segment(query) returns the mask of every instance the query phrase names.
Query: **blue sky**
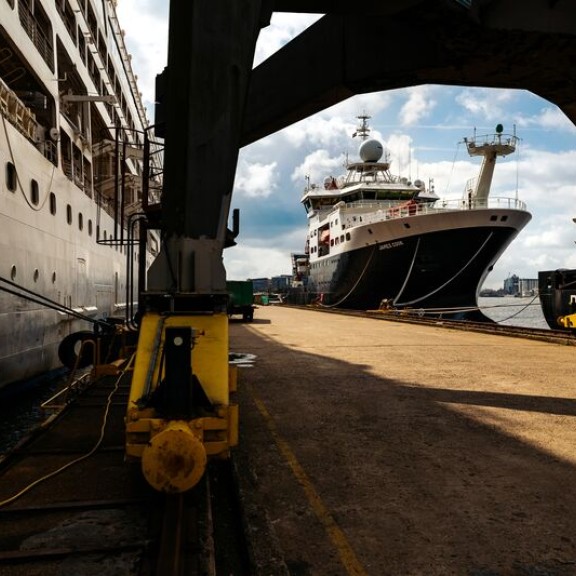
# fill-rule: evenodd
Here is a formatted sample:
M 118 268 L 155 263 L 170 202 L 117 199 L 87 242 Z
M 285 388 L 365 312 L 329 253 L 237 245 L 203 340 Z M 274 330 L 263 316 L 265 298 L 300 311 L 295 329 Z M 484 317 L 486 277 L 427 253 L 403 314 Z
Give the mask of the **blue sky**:
M 241 210 L 241 229 L 237 247 L 225 250 L 224 259 L 229 279 L 252 278 L 290 273 L 290 253 L 303 251 L 306 234 L 306 215 L 300 203 L 306 174 L 319 183 L 325 176 L 341 174 L 347 153 L 351 160 L 355 158 L 358 141 L 351 138 L 357 123 L 356 116 L 365 112 L 370 116 L 371 135 L 381 140 L 391 154 L 393 173 L 427 181 L 433 177 L 437 194 L 442 197 L 460 198 L 466 181 L 479 173 L 480 160 L 469 158 L 461 142 L 476 129 L 479 134 L 492 133 L 497 123 L 503 123 L 506 134 L 515 130 L 521 144 L 514 155 L 500 160 L 496 167 L 491 196 L 516 197 L 525 202 L 533 218 L 500 259 L 484 286 L 498 289 L 509 274 L 536 279 L 538 270 L 576 267 L 576 225 L 571 221 L 576 212 L 576 128 L 555 105 L 527 91 L 426 85 L 354 97 L 242 149 L 240 153 L 231 207 Z M 146 106 L 153 111 L 155 75 L 165 67 L 167 40 L 167 3 L 163 0 L 121 0 L 117 9 Z M 254 64 L 263 60 L 318 18 L 312 15 L 274 14 L 271 26 L 261 31 Z

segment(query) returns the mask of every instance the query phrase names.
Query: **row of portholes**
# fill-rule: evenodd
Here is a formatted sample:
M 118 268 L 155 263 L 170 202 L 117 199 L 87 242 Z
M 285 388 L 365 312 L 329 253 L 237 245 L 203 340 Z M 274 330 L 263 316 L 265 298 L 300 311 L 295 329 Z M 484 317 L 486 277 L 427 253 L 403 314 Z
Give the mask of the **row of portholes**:
M 6 186 L 11 192 L 15 192 L 17 187 L 17 175 L 15 165 L 11 162 L 6 162 Z M 30 186 L 30 200 L 33 205 L 38 205 L 40 200 L 39 187 L 38 183 L 35 179 L 31 179 Z M 57 200 L 54 192 L 50 192 L 49 199 L 49 207 L 51 215 L 56 215 L 57 211 Z M 72 226 L 73 220 L 73 213 L 71 205 L 67 203 L 66 208 L 66 219 L 68 224 Z M 81 232 L 84 228 L 84 219 L 83 214 L 78 212 L 78 227 Z M 93 236 L 93 223 L 91 219 L 88 219 L 88 235 Z M 100 228 L 96 225 L 96 239 L 99 240 L 100 236 Z M 126 254 L 126 246 L 120 246 L 120 251 Z M 108 240 L 106 231 L 103 231 L 103 237 L 104 241 Z M 114 247 L 118 252 L 119 246 L 110 244 L 110 247 Z M 134 254 L 134 259 L 137 259 L 136 254 Z
M 14 264 L 11 269 L 11 271 L 10 276 L 12 281 L 16 281 L 17 277 L 17 268 Z M 36 268 L 33 273 L 33 279 L 35 283 L 39 281 L 40 274 L 39 270 Z M 56 273 L 55 271 L 52 273 L 51 280 L 54 285 L 56 282 Z

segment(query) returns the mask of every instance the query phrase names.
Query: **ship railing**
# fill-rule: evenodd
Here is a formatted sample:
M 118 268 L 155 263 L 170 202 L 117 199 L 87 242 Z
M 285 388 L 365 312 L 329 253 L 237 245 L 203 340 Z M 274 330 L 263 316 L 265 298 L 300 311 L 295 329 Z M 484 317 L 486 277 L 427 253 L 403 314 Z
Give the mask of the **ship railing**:
M 18 6 L 19 10 L 20 21 L 22 26 L 44 60 L 51 70 L 54 71 L 54 53 L 53 46 L 48 35 L 44 31 L 39 22 L 26 4 L 27 3 L 21 1 Z
M 515 198 L 499 197 L 494 197 L 486 199 L 454 199 L 438 200 L 432 203 L 408 204 L 397 204 L 393 206 L 387 206 L 377 202 L 370 203 L 362 201 L 360 206 L 356 203 L 349 204 L 343 209 L 356 217 L 354 226 L 359 222 L 366 223 L 378 222 L 384 220 L 403 218 L 428 214 L 451 212 L 474 211 L 493 209 L 500 209 L 526 211 L 526 204 L 522 201 Z M 354 210 L 360 207 L 361 211 Z

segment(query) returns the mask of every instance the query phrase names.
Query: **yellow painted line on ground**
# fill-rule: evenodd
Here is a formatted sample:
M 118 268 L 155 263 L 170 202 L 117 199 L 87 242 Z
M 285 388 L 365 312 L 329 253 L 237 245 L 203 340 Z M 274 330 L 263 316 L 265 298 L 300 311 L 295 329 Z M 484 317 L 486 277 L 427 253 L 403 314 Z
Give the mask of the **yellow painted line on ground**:
M 316 516 L 323 526 L 329 538 L 336 548 L 341 562 L 350 576 L 367 576 L 367 572 L 361 564 L 343 532 L 339 527 L 320 497 L 309 478 L 292 451 L 289 445 L 280 435 L 272 417 L 263 403 L 255 394 L 252 385 L 245 385 L 253 399 L 281 453 L 291 468 L 297 480 L 301 485 Z

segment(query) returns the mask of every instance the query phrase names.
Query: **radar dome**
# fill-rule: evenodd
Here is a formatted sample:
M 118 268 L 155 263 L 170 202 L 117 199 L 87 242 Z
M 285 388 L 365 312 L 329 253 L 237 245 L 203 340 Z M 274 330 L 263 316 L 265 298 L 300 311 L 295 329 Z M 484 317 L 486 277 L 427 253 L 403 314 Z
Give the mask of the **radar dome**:
M 359 149 L 359 154 L 362 161 L 367 162 L 377 162 L 381 157 L 383 153 L 383 146 L 379 141 L 372 139 L 363 142 Z

